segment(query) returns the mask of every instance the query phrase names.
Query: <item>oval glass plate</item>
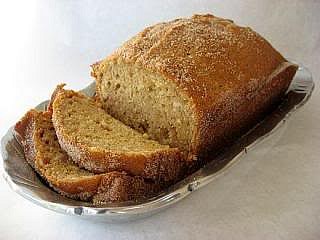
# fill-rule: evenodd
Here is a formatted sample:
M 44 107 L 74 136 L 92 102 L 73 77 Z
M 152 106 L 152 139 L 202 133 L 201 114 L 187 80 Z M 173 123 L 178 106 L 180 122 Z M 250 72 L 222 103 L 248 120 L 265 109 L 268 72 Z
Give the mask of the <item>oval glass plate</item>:
M 314 83 L 310 73 L 306 68 L 300 67 L 297 72 L 284 99 L 275 110 L 246 134 L 241 137 L 234 144 L 196 172 L 176 184 L 165 190 L 155 197 L 148 199 L 143 202 L 129 202 L 118 204 L 112 204 L 102 207 L 95 207 L 91 204 L 86 202 L 77 201 L 63 197 L 48 187 L 26 162 L 24 158 L 23 150 L 16 140 L 13 135 L 12 128 L 8 130 L 7 134 L 2 138 L 1 143 L 3 162 L 3 176 L 12 189 L 22 196 L 38 205 L 57 212 L 72 215 L 77 215 L 86 218 L 110 222 L 114 222 L 127 221 L 147 216 L 157 212 L 179 201 L 197 189 L 211 182 L 219 176 L 231 166 L 255 149 L 256 144 L 260 142 L 265 138 L 272 135 L 276 130 L 283 126 L 287 119 L 299 108 L 305 104 L 310 97 L 314 87 Z M 91 85 L 81 91 L 88 95 L 94 95 L 94 84 Z M 35 107 L 40 110 L 44 109 L 48 101 L 46 101 Z

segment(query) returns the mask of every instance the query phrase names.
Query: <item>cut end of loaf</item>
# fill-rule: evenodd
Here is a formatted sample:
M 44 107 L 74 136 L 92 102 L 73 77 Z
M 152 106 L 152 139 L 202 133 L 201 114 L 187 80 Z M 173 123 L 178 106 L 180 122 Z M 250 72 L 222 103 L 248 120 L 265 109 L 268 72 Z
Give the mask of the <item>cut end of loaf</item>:
M 144 133 L 152 139 L 156 140 L 163 144 L 167 144 L 173 147 L 177 147 L 187 155 L 192 145 L 190 141 L 194 135 L 195 127 L 195 119 L 192 109 L 192 103 L 189 98 L 183 95 L 174 84 L 167 81 L 159 74 L 150 72 L 139 67 L 133 64 L 127 64 L 110 60 L 106 60 L 97 65 L 93 66 L 93 74 L 98 80 L 97 91 L 103 106 L 108 113 L 142 133 Z

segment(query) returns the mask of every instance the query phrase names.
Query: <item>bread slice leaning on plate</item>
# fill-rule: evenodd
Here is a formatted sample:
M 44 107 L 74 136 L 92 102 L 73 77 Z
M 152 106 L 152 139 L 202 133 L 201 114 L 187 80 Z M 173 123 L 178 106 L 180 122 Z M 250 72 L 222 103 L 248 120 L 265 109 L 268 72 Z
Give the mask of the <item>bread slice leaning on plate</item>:
M 90 201 L 96 205 L 112 202 L 120 202 L 132 200 L 138 200 L 152 195 L 160 190 L 160 185 L 145 182 L 143 178 L 135 176 L 133 177 L 123 172 L 112 172 L 104 174 L 95 174 L 81 168 L 74 163 L 63 149 L 59 145 L 51 119 L 51 112 L 39 112 L 35 110 L 30 110 L 15 126 L 15 135 L 23 147 L 26 160 L 42 178 L 46 180 L 51 187 L 61 194 L 67 197 L 86 201 Z
M 109 115 L 96 103 L 94 99 L 88 97 L 81 93 L 70 90 L 64 90 L 62 85 L 59 85 L 53 95 L 48 110 L 52 112 L 52 120 L 60 145 L 79 166 L 96 173 L 100 173 L 114 171 L 125 171 L 132 175 L 140 176 L 158 183 L 171 182 L 175 181 L 180 177 L 184 170 L 184 162 L 181 156 L 180 151 L 176 148 L 171 148 L 167 145 L 163 145 L 132 129 Z

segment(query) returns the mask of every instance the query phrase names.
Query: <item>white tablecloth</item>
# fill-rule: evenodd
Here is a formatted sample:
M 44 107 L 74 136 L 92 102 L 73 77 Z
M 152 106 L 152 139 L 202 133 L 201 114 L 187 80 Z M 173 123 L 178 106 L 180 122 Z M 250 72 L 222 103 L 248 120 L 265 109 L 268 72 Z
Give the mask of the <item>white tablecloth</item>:
M 51 0 L 53 1 L 7 1 L 1 5 L 0 23 L 1 41 L 0 47 L 2 76 L 1 80 L 0 111 L 1 135 L 30 108 L 50 96 L 51 92 L 58 83 L 66 82 L 68 87 L 78 89 L 82 88 L 92 81 L 89 75 L 89 65 L 108 54 L 125 40 L 146 26 L 162 21 L 198 13 L 210 13 L 235 20 L 239 24 L 250 26 L 270 41 L 284 56 L 302 63 L 312 71 L 316 84 L 319 85 L 320 73 L 320 1 L 288 1 L 252 1 L 168 1 L 76 1 Z M 103 223 L 96 223 L 55 213 L 32 204 L 9 189 L 4 180 L 0 179 L 0 239 L 184 239 L 320 239 L 320 96 L 317 86 L 313 96 L 307 105 L 292 117 L 285 129 L 275 137 L 266 141 L 258 153 L 249 155 L 220 178 L 174 206 L 154 216 L 134 222 L 115 225 Z

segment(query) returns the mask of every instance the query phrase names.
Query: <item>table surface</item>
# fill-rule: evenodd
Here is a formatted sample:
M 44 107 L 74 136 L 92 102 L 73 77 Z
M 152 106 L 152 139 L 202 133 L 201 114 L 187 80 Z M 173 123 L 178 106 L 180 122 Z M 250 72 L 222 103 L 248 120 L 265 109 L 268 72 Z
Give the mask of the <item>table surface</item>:
M 77 218 L 55 213 L 37 206 L 20 197 L 9 188 L 3 179 L 0 179 L 0 239 L 56 239 L 60 237 L 68 239 L 234 239 L 320 239 L 320 233 L 320 109 L 320 97 L 318 87 L 320 76 L 320 1 L 255 1 L 251 0 L 239 1 L 96 1 L 94 5 L 89 1 L 35 1 L 11 1 L 1 6 L 1 49 L 2 83 L 0 99 L 1 115 L 1 136 L 29 109 L 50 96 L 51 92 L 58 83 L 65 82 L 69 88 L 81 89 L 92 81 L 89 75 L 89 65 L 109 54 L 124 41 L 145 27 L 157 22 L 198 13 L 210 13 L 235 20 L 238 24 L 250 26 L 266 38 L 287 58 L 296 60 L 310 69 L 316 83 L 316 88 L 310 101 L 290 119 L 285 129 L 271 139 L 267 139 L 260 147 L 258 153 L 249 155 L 221 177 L 170 208 L 154 216 L 133 222 L 121 224 L 96 223 Z

